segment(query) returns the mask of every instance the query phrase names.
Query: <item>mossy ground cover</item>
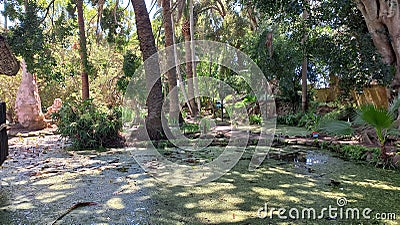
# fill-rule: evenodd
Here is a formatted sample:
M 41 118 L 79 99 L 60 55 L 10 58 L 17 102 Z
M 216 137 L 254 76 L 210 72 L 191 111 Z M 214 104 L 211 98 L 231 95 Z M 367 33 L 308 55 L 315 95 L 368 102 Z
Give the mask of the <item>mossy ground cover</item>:
M 0 218 L 1 224 L 48 224 L 77 202 L 96 202 L 97 205 L 76 209 L 64 217 L 58 224 L 394 224 L 400 224 L 399 219 L 395 220 L 347 220 L 338 216 L 331 218 L 325 213 L 322 219 L 279 219 L 276 210 L 271 219 L 269 213 L 265 219 L 258 218 L 257 211 L 267 204 L 269 209 L 274 208 L 296 209 L 313 208 L 318 212 L 322 209 L 330 206 L 337 207 L 337 198 L 346 198 L 348 204 L 342 208 L 373 209 L 370 214 L 373 218 L 377 213 L 396 213 L 397 218 L 400 214 L 400 175 L 398 170 L 386 170 L 364 162 L 344 160 L 323 149 L 300 146 L 282 146 L 271 149 L 270 156 L 256 171 L 247 171 L 254 147 L 248 147 L 237 165 L 229 172 L 217 180 L 201 186 L 188 187 L 172 186 L 158 181 L 144 172 L 132 158 L 132 153 L 124 149 L 116 149 L 105 152 L 92 151 L 70 152 L 59 148 L 56 142 L 49 148 L 37 148 L 36 141 L 29 139 L 29 146 L 16 147 L 11 140 L 10 159 L 2 166 L 0 173 L 1 178 Z M 205 150 L 199 157 L 210 161 L 222 151 L 223 147 L 213 146 Z M 173 149 L 164 148 L 161 152 L 178 152 Z M 42 140 L 42 144 L 48 140 L 54 142 L 55 136 Z M 296 153 L 294 157 L 289 157 L 292 153 Z
M 380 169 L 364 163 L 357 163 L 336 158 L 324 150 L 310 149 L 304 148 L 303 151 L 313 150 L 307 154 L 322 156 L 322 160 L 318 160 L 314 165 L 312 160 L 307 160 L 310 164 L 270 159 L 265 161 L 259 169 L 254 172 L 247 171 L 251 151 L 247 152 L 233 170 L 221 178 L 204 186 L 190 187 L 170 187 L 164 184 L 159 187 L 156 192 L 152 194 L 152 199 L 157 199 L 158 205 L 155 215 L 152 219 L 153 223 L 196 224 L 361 224 L 399 224 L 400 220 L 384 220 L 368 219 L 349 220 L 339 215 L 331 219 L 326 212 L 323 218 L 314 220 L 310 219 L 279 219 L 276 210 L 271 218 L 269 213 L 266 219 L 259 218 L 257 211 L 266 204 L 271 208 L 284 208 L 288 210 L 295 208 L 299 210 L 306 208 L 313 208 L 319 213 L 321 209 L 331 206 L 339 208 L 336 201 L 340 198 L 346 198 L 348 204 L 342 209 L 353 208 L 363 209 L 372 208 L 371 216 L 377 213 L 400 213 L 400 175 L 398 171 Z M 332 184 L 332 180 L 341 184 Z

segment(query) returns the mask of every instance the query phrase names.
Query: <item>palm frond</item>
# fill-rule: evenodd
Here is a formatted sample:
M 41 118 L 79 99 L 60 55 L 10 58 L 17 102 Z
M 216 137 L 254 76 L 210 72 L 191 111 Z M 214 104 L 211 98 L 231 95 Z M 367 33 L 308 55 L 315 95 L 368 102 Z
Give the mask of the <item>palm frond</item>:
M 383 108 L 379 108 L 372 105 L 366 105 L 361 107 L 358 113 L 359 118 L 366 123 L 376 128 L 377 129 L 387 129 L 393 126 L 393 124 L 395 120 L 393 114 L 387 110 Z
M 389 108 L 389 112 L 394 115 L 395 115 L 397 111 L 400 107 L 400 96 L 397 97 L 399 98 L 397 98 L 390 104 Z
M 331 135 L 339 135 L 337 136 L 351 135 L 354 133 L 354 129 L 351 127 L 351 123 L 344 121 L 335 120 L 327 119 L 322 119 L 319 123 L 318 130 L 323 133 Z

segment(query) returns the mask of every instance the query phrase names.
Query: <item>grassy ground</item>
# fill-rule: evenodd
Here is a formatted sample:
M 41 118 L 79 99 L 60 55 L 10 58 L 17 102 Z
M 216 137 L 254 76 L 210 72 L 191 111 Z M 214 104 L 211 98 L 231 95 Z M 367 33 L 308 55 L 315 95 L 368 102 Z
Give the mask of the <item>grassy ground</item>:
M 342 219 L 340 214 L 331 219 L 326 211 L 322 219 L 313 220 L 301 219 L 297 220 L 287 219 L 279 219 L 276 210 L 271 218 L 271 213 L 264 219 L 258 218 L 258 210 L 267 204 L 269 208 L 287 208 L 286 217 L 290 208 L 296 208 L 300 211 L 305 208 L 314 208 L 319 215 L 320 210 L 329 206 L 338 207 L 337 198 L 346 198 L 348 204 L 341 208 L 357 208 L 361 210 L 368 207 L 374 211 L 370 214 L 373 218 L 376 213 L 384 213 L 393 212 L 400 216 L 400 177 L 398 172 L 379 169 L 369 165 L 346 161 L 333 157 L 327 152 L 322 151 L 323 160 L 311 165 L 299 163 L 290 163 L 271 159 L 264 162 L 261 168 L 254 172 L 247 171 L 249 155 L 245 154 L 243 158 L 232 171 L 216 181 L 203 186 L 193 187 L 170 187 L 166 185 L 160 185 L 156 192 L 152 194 L 152 199 L 157 199 L 158 204 L 151 221 L 155 224 L 273 224 L 359 224 L 357 220 L 347 220 L 344 213 Z M 400 224 L 400 219 L 383 221 L 374 219 L 368 220 L 361 219 L 362 224 Z M 341 182 L 336 187 L 331 180 Z

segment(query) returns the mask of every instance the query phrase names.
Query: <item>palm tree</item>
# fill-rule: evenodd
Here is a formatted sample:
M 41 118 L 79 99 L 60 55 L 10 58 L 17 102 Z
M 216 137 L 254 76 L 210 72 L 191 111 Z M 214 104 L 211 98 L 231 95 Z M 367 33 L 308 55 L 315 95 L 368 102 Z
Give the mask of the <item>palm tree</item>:
M 308 37 L 307 33 L 305 33 L 301 42 L 301 44 L 303 47 L 304 48 L 302 66 L 302 110 L 304 114 L 307 111 L 308 107 L 307 88 L 307 71 L 308 61 L 305 47 L 304 47 Z M 309 16 L 309 13 L 307 9 L 305 8 L 304 8 L 302 17 L 303 17 L 304 22 L 305 24 Z M 306 6 L 309 6 L 309 0 L 306 0 L 305 2 Z
M 185 41 L 185 45 L 186 67 L 187 82 L 188 88 L 188 95 L 190 107 L 192 111 L 194 117 L 198 115 L 198 109 L 197 105 L 195 101 L 194 88 L 194 78 L 192 61 L 192 47 L 190 41 L 191 43 L 191 30 L 190 21 L 186 18 L 182 25 L 182 33 L 184 37 Z
M 20 66 L 19 62 L 14 55 L 11 50 L 6 41 L 4 37 L 0 35 L 0 74 L 8 75 L 9 76 L 13 76 L 17 74 L 20 68 Z
M 89 98 L 89 91 L 88 70 L 88 60 L 86 42 L 85 27 L 84 23 L 83 8 L 83 0 L 77 0 L 77 8 L 78 18 L 79 34 L 80 46 L 79 50 L 80 50 L 81 63 L 81 67 L 82 93 L 82 99 L 85 100 Z
M 147 107 L 146 128 L 148 134 L 151 140 L 159 140 L 165 137 L 162 126 L 162 113 L 163 97 L 158 56 L 153 56 L 157 51 L 154 37 L 148 12 L 144 0 L 131 0 L 134 9 L 137 31 L 141 53 L 143 58 L 146 77 L 146 87 L 149 93 L 146 102 Z
M 161 2 L 163 18 L 163 22 L 165 34 L 165 46 L 167 50 L 166 54 L 168 67 L 175 64 L 175 53 L 174 48 L 170 47 L 174 45 L 174 34 L 171 13 L 170 0 L 162 0 Z M 170 120 L 174 123 L 178 122 L 180 117 L 179 116 L 180 111 L 179 108 L 179 103 L 177 87 L 177 80 L 176 67 L 173 67 L 167 72 L 168 82 L 170 93 L 170 107 L 169 112 L 170 116 Z

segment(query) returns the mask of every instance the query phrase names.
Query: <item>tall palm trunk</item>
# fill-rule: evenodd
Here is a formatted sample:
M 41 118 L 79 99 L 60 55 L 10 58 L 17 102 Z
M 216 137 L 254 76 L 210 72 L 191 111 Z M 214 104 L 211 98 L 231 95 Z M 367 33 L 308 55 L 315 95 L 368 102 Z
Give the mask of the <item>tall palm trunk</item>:
M 307 67 L 308 61 L 306 56 L 304 56 L 302 64 L 302 99 L 302 112 L 305 113 L 308 109 L 307 89 Z
M 191 54 L 192 58 L 193 76 L 194 92 L 195 96 L 199 96 L 199 92 L 197 75 L 197 71 L 196 69 L 197 67 L 195 51 L 194 35 L 195 31 L 194 27 L 195 23 L 194 18 L 194 11 L 193 0 L 189 0 L 190 14 L 190 37 L 192 42 L 191 46 L 192 50 Z M 201 108 L 200 97 L 195 97 L 195 101 L 197 105 L 197 108 L 200 112 Z
M 83 0 L 77 0 L 77 6 L 78 20 L 79 32 L 80 48 L 81 66 L 82 94 L 82 99 L 85 100 L 89 98 L 89 88 L 88 71 L 87 73 L 88 65 L 88 60 L 86 42 L 85 29 L 83 13 Z
M 177 85 L 176 67 L 174 67 L 175 61 L 174 56 L 175 58 L 175 53 L 174 48 L 170 47 L 174 45 L 174 34 L 171 16 L 170 0 L 162 0 L 162 11 L 164 20 L 163 25 L 164 23 L 165 37 L 165 46 L 167 50 L 166 55 L 168 68 L 173 66 L 167 73 L 170 96 L 169 103 L 170 107 L 169 111 L 170 117 L 170 121 L 175 124 L 179 121 L 179 112 L 180 112 L 179 108 L 178 91 L 176 87 Z
M 192 51 L 190 42 L 191 40 L 190 26 L 190 22 L 186 19 L 183 23 L 182 28 L 182 32 L 185 39 L 185 54 L 187 63 L 186 64 L 186 68 L 188 89 L 188 93 L 189 103 L 192 110 L 193 115 L 191 116 L 196 117 L 198 114 L 198 108 L 195 101 L 194 90 L 193 76 L 192 57 Z
M 303 45 L 304 51 L 302 65 L 302 108 L 302 112 L 304 113 L 308 110 L 307 87 L 307 69 L 308 61 L 306 53 L 305 45 L 306 39 L 307 41 L 308 35 L 306 34 L 304 34 L 304 36 L 301 42 L 303 42 L 301 44 Z M 307 9 L 304 9 L 303 12 L 303 17 L 302 15 L 304 22 L 308 19 L 309 14 Z M 309 0 L 305 0 L 306 4 L 309 5 Z
M 157 51 L 151 24 L 144 0 L 131 0 L 134 9 L 137 31 L 141 53 L 143 58 L 146 77 L 146 87 L 149 93 L 146 102 L 148 110 L 146 120 L 146 130 L 151 140 L 161 140 L 165 135 L 163 131 L 161 119 L 162 117 L 162 109 L 163 99 L 162 88 L 158 58 L 153 56 Z

